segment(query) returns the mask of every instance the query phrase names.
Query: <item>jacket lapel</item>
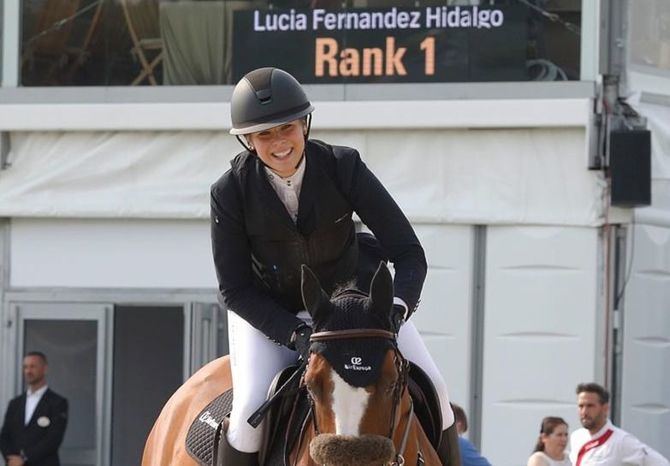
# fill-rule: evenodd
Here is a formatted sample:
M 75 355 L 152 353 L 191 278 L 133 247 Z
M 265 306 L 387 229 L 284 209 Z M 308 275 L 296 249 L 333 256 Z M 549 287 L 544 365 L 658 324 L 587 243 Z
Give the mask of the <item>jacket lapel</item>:
M 314 159 L 309 153 L 306 148 L 305 161 L 306 165 L 299 198 L 297 226 L 301 234 L 307 235 L 313 232 L 316 226 L 316 222 L 314 206 L 318 184 L 319 172 Z
M 27 392 L 24 392 L 19 399 L 18 404 L 18 418 L 21 424 L 21 426 L 25 426 L 25 412 L 26 404 Z
M 255 168 L 254 187 L 262 198 L 265 209 L 268 213 L 271 216 L 280 218 L 284 224 L 292 229 L 296 228 L 288 212 L 276 193 L 274 189 L 270 184 L 268 177 L 263 164 L 255 157 L 254 161 Z

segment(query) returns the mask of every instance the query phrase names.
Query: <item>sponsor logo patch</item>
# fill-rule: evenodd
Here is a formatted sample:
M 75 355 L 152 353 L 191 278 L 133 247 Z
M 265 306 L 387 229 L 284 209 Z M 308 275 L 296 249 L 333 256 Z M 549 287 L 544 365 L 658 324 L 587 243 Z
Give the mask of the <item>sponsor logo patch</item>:
M 352 357 L 350 360 L 351 364 L 344 364 L 344 368 L 347 370 L 360 371 L 371 371 L 372 367 L 368 365 L 363 367 L 362 362 L 362 358 L 360 357 Z
M 201 422 L 206 424 L 215 429 L 219 428 L 218 427 L 218 424 L 215 419 L 211 414 L 209 410 L 208 410 L 201 414 L 201 416 L 197 419 Z

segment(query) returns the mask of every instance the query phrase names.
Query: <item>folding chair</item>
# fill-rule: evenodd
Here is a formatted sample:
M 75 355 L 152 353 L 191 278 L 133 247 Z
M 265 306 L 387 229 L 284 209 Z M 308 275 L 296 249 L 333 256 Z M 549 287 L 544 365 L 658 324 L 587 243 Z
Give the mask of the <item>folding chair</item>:
M 155 68 L 163 61 L 163 46 L 160 32 L 157 0 L 122 0 L 120 1 L 133 45 L 130 53 L 140 61 L 141 70 L 138 76 L 132 81 L 131 85 L 136 85 L 147 79 L 151 85 L 157 85 L 157 81 L 154 75 Z
M 99 0 L 83 6 L 81 0 L 46 0 L 39 8 L 34 26 L 29 26 L 31 37 L 24 40 L 21 61 L 22 73 L 28 85 L 68 84 L 77 68 L 86 61 L 89 46 L 100 17 L 103 1 Z M 75 21 L 82 21 L 82 15 L 95 7 L 95 12 L 88 25 L 84 39 L 80 41 L 76 32 Z M 64 70 L 69 64 L 69 72 Z

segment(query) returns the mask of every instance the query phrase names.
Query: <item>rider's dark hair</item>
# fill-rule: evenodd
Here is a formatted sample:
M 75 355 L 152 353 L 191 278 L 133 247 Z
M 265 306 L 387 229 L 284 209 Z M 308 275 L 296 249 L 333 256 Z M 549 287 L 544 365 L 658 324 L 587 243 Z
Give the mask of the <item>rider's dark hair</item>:
M 543 419 L 541 423 L 540 432 L 534 451 L 535 452 L 543 452 L 545 448 L 544 444 L 542 441 L 542 435 L 551 435 L 558 426 L 563 425 L 568 426 L 567 422 L 563 418 L 559 417 L 548 416 Z
M 591 393 L 595 393 L 598 395 L 600 403 L 603 404 L 608 403 L 610 399 L 610 395 L 608 391 L 602 386 L 596 383 L 581 383 L 577 386 L 576 391 L 577 395 L 584 392 Z

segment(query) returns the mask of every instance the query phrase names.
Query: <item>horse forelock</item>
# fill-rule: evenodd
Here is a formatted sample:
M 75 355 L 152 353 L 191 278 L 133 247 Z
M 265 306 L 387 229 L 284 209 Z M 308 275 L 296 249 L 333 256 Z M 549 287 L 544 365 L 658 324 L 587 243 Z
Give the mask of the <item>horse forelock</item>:
M 331 301 L 337 299 L 339 296 L 347 294 L 359 294 L 365 296 L 367 295 L 361 291 L 357 288 L 355 279 L 350 281 L 342 283 L 336 286 L 332 293 L 330 297 Z
M 370 301 L 367 295 L 353 287 L 350 284 L 339 288 L 331 295 L 331 299 L 329 304 L 330 308 L 326 318 L 321 322 L 315 322 L 316 327 L 316 331 L 348 330 L 353 329 L 367 328 L 388 330 L 389 325 L 371 310 Z

